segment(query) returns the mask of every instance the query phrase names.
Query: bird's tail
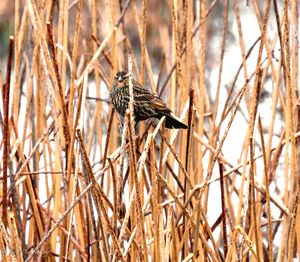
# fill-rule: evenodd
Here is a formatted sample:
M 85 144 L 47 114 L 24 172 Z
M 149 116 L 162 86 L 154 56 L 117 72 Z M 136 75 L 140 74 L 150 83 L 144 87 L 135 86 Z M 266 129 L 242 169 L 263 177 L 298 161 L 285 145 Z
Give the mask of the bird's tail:
M 168 115 L 166 115 L 166 120 L 165 125 L 167 128 L 174 129 L 172 128 L 179 129 L 187 129 L 188 127 L 187 125 L 183 123 L 174 116 L 170 114 Z

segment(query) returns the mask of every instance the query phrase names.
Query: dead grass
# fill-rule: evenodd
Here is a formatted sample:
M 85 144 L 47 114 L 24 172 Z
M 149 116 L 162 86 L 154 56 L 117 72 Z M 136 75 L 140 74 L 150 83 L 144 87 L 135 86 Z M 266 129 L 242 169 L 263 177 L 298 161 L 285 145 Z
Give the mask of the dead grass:
M 300 256 L 299 199 L 300 195 L 299 156 L 299 101 L 298 96 L 299 4 L 297 0 L 286 1 L 249 1 L 249 7 L 242 1 L 146 1 L 62 1 L 17 1 L 15 3 L 15 31 L 9 42 L 6 71 L 1 80 L 2 93 L 1 124 L 1 190 L 0 261 L 148 261 L 289 261 Z M 127 69 L 139 80 L 161 95 L 174 112 L 189 126 L 188 130 L 169 130 L 164 127 L 164 118 L 154 125 L 149 122 L 142 123 L 135 130 L 130 106 L 122 128 L 111 105 L 107 100 L 114 76 L 119 69 Z M 231 46 L 228 40 L 232 22 L 236 25 L 239 45 L 234 58 L 225 54 Z M 270 124 L 266 125 L 260 116 L 264 109 L 263 93 L 267 92 L 271 86 Z M 225 61 L 238 60 L 240 67 L 231 69 L 232 75 L 224 77 Z M 243 135 L 229 138 L 243 115 L 248 124 L 240 131 Z M 252 37 L 249 44 L 247 26 L 258 26 L 262 35 Z M 242 15 L 246 6 L 248 12 L 255 15 L 251 25 L 244 26 L 246 18 Z M 220 48 L 216 50 L 212 41 L 213 30 L 218 31 Z M 212 84 L 212 68 L 217 72 L 217 80 Z M 230 143 L 231 153 L 225 143 Z

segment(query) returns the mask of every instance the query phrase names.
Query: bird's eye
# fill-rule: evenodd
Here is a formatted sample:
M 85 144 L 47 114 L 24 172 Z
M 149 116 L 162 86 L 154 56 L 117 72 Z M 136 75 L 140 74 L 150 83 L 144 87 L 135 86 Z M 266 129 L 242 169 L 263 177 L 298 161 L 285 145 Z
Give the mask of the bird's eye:
M 124 80 L 128 78 L 129 76 L 129 74 L 126 74 L 122 76 L 123 81 Z

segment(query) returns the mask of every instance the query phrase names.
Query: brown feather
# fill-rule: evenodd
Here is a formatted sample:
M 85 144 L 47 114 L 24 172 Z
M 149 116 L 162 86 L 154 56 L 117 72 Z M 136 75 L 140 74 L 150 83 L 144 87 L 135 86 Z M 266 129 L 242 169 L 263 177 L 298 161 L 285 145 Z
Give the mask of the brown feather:
M 166 128 L 181 128 L 186 129 L 188 126 L 181 122 L 177 119 L 171 114 L 172 112 L 160 98 L 154 93 L 148 90 L 141 84 L 133 79 L 132 80 L 133 85 L 134 105 L 134 113 L 135 121 L 138 122 L 152 117 L 160 119 L 162 116 L 166 116 Z M 124 71 L 121 71 L 116 74 L 112 89 L 110 93 L 112 103 L 117 112 L 124 117 L 127 107 L 128 109 L 129 97 L 128 73 Z

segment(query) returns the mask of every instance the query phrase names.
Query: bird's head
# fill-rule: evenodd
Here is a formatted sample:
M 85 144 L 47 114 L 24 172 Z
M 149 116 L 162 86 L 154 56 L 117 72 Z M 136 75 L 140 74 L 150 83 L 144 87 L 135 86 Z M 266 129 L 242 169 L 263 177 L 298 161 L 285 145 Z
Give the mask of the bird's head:
M 116 85 L 120 88 L 128 86 L 128 80 L 129 76 L 128 72 L 124 71 L 120 71 L 115 75 L 115 79 L 114 80 Z

